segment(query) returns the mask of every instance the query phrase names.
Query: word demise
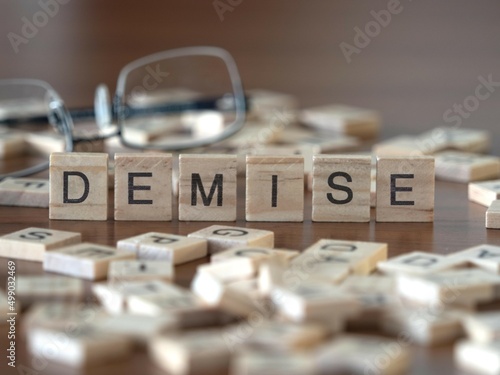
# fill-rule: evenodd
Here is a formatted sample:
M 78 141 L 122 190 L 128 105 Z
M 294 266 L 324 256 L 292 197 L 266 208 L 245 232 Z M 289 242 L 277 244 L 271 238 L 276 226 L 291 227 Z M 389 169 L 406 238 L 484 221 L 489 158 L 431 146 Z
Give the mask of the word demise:
M 343 155 L 314 155 L 313 160 L 312 183 L 312 220 L 327 222 L 370 222 L 371 182 L 371 156 Z M 179 221 L 236 221 L 236 182 L 237 160 L 235 155 L 179 155 Z M 172 219 L 172 156 L 168 154 L 141 154 L 115 154 L 115 220 L 153 220 L 168 221 Z M 67 220 L 105 220 L 107 216 L 107 154 L 53 153 L 51 157 L 49 218 Z M 246 162 L 246 220 L 251 221 L 303 221 L 304 165 L 302 156 L 289 156 L 248 156 Z M 380 157 L 377 162 L 376 179 L 376 221 L 427 222 L 433 221 L 434 201 L 434 158 L 426 156 L 412 157 Z

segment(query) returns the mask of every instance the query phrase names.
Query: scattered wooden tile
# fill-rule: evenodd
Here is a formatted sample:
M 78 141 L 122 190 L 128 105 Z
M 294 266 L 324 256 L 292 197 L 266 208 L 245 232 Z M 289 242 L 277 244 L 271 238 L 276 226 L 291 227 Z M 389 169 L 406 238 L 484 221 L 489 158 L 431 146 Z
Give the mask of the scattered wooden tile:
M 491 204 L 486 213 L 485 224 L 486 228 L 495 229 L 500 229 L 500 200 L 496 200 L 491 203 Z
M 285 280 L 285 272 L 290 272 L 286 267 L 286 265 L 278 258 L 274 257 L 268 259 L 260 264 L 257 281 L 258 285 L 259 293 L 265 297 L 269 297 L 274 289 L 281 286 L 284 286 Z
M 25 141 L 30 152 L 34 152 L 47 155 L 58 152 L 65 152 L 65 146 L 66 142 L 64 136 L 51 130 L 46 131 L 32 132 L 26 134 Z
M 243 246 L 241 247 L 236 247 L 214 254 L 211 258 L 211 263 L 216 263 L 242 257 L 250 258 L 254 263 L 257 269 L 263 261 L 265 261 L 272 257 L 277 257 L 285 264 L 289 263 L 291 260 L 299 255 L 299 251 L 293 250 L 277 249 L 273 249 L 261 247 L 253 247 Z
M 229 368 L 231 352 L 224 339 L 221 331 L 217 330 L 194 330 L 194 331 L 178 334 L 163 335 L 155 338 L 150 342 L 149 351 L 151 357 L 155 364 L 163 370 L 173 375 L 203 374 L 207 373 L 212 374 L 226 374 Z
M 460 369 L 477 374 L 494 375 L 500 374 L 500 341 L 496 341 L 488 344 L 474 342 L 470 340 L 462 340 L 455 345 L 454 352 L 454 358 L 456 366 Z
M 428 253 L 419 251 L 413 251 L 389 259 L 385 261 L 382 261 L 377 264 L 377 269 L 386 274 L 395 274 L 402 273 L 419 275 L 428 274 L 444 271 L 464 265 L 465 261 L 451 257 L 444 256 L 439 254 Z
M 468 197 L 470 201 L 480 204 L 487 207 L 491 205 L 494 200 L 500 199 L 500 180 L 493 180 L 484 182 L 470 183 L 468 186 Z
M 0 131 L 0 159 L 6 159 L 12 157 L 18 156 L 23 154 L 26 150 L 25 136 L 21 133 L 12 132 L 7 130 L 8 131 Z
M 45 208 L 49 207 L 49 181 L 44 179 L 22 178 L 6 178 L 0 182 L 0 205 L 10 206 L 41 207 Z
M 121 260 L 119 261 L 113 261 L 109 263 L 108 276 L 108 280 L 111 282 L 142 280 L 153 280 L 158 279 L 168 281 L 174 281 L 174 270 L 172 262 L 168 261 L 155 261 L 133 260 Z
M 319 349 L 316 355 L 316 362 L 319 369 L 319 373 L 337 373 L 339 370 L 341 373 L 374 374 L 387 375 L 407 373 L 410 366 L 410 352 L 405 341 L 400 342 L 390 339 L 365 335 L 348 335 L 333 339 L 330 343 Z M 362 353 L 362 358 L 360 361 L 360 353 Z
M 81 367 L 98 364 L 104 364 L 116 360 L 126 358 L 131 352 L 131 342 L 122 336 L 112 335 L 100 331 L 87 325 L 68 334 L 63 331 L 40 328 L 34 329 L 28 332 L 27 338 L 28 350 L 34 356 L 73 367 Z
M 381 222 L 432 222 L 434 219 L 434 188 L 435 184 L 434 171 L 434 158 L 425 156 L 420 156 L 416 157 L 379 157 L 377 161 L 377 187 L 376 200 L 377 204 L 376 215 L 376 221 Z
M 397 291 L 400 296 L 410 301 L 427 305 L 445 305 L 465 303 L 473 303 L 472 304 L 495 301 L 500 298 L 500 276 L 478 269 L 469 268 L 445 271 L 430 274 L 420 275 L 401 274 L 397 275 L 396 284 Z
M 117 248 L 90 243 L 83 243 L 62 248 L 46 253 L 43 264 L 44 271 L 54 272 L 76 277 L 93 280 L 99 280 L 107 277 L 109 265 L 111 261 L 118 260 L 135 259 L 135 254 L 128 252 L 115 249 Z
M 111 314 L 121 314 L 128 310 L 127 299 L 128 297 L 134 295 L 141 295 L 141 296 L 153 294 L 171 294 L 177 292 L 178 287 L 176 287 L 172 284 L 161 281 L 156 280 L 152 281 L 127 281 L 119 283 L 96 283 L 92 285 L 92 290 L 106 311 Z
M 178 327 L 178 321 L 176 317 L 171 315 L 153 316 L 148 316 L 128 314 L 116 315 L 103 317 L 93 320 L 92 327 L 101 333 L 124 337 L 140 345 L 146 345 L 153 337 L 167 332 L 176 330 Z
M 108 189 L 107 184 L 108 180 L 107 173 L 108 154 L 100 153 L 53 153 L 50 157 L 50 186 L 49 219 L 72 220 L 106 220 L 108 208 Z
M 444 180 L 459 182 L 468 182 L 491 179 L 500 178 L 500 158 L 493 156 L 454 151 L 447 151 L 435 154 L 435 168 L 436 178 Z
M 231 375 L 259 375 L 263 374 L 284 375 L 311 375 L 316 373 L 314 358 L 302 353 L 281 353 L 245 350 L 236 354 L 231 363 Z
M 287 282 L 295 285 L 303 281 L 318 281 L 336 284 L 341 282 L 350 274 L 351 270 L 349 266 L 349 260 L 340 256 L 323 254 L 309 253 L 304 252 L 290 262 L 288 269 L 283 273 L 283 279 Z
M 323 222 L 370 222 L 370 209 L 371 157 L 355 155 L 315 155 L 313 159 L 312 220 Z
M 490 147 L 492 137 L 489 131 L 484 130 L 458 127 L 438 127 L 427 132 L 421 135 L 423 137 L 428 137 L 436 142 L 445 144 L 445 148 L 458 150 L 466 152 L 481 153 L 487 152 Z
M 411 157 L 425 155 L 431 155 L 443 148 L 442 144 L 422 142 L 417 136 L 403 135 L 398 135 L 373 145 L 372 150 L 375 155 L 379 157 L 383 157 L 406 156 Z
M 266 351 L 279 352 L 297 351 L 309 349 L 318 345 L 326 338 L 327 334 L 323 326 L 316 324 L 296 324 L 288 322 L 270 321 L 264 321 L 257 326 L 253 327 L 253 330 L 242 340 L 245 346 L 247 346 Z M 239 326 L 229 328 L 229 334 L 237 335 L 239 330 Z
M 307 255 L 312 257 L 320 262 L 324 262 L 341 265 L 348 266 L 353 274 L 366 275 L 375 270 L 377 263 L 387 259 L 388 247 L 386 243 L 369 242 L 323 239 L 318 241 L 306 249 L 302 255 L 303 256 Z
M 490 272 L 500 274 L 500 246 L 489 245 L 487 244 L 484 244 L 473 247 L 452 254 L 448 257 L 451 259 L 464 261 Z
M 41 228 L 30 227 L 22 230 L 5 235 L 0 237 L 0 256 L 11 258 L 42 262 L 47 251 L 81 242 L 81 233 L 63 231 Z
M 500 312 L 496 311 L 489 312 L 483 312 L 474 314 L 470 314 L 464 317 L 463 320 L 464 328 L 469 338 L 473 341 L 479 343 L 490 343 L 500 340 Z
M 153 154 L 135 153 L 133 154 L 115 154 L 115 189 L 114 220 L 165 221 L 170 221 L 172 217 L 172 154 Z
M 199 273 L 209 273 L 223 283 L 252 278 L 256 275 L 258 268 L 258 263 L 250 257 L 233 257 L 235 258 L 228 259 L 224 261 L 205 264 L 198 266 L 197 271 Z
M 161 116 L 156 118 L 149 116 L 145 119 L 139 119 L 136 121 L 131 121 L 127 120 L 127 125 L 124 130 L 124 135 L 130 143 L 144 145 L 151 143 L 161 137 L 167 135 L 171 135 L 182 131 L 184 127 L 180 116 L 170 115 L 168 116 Z
M 270 231 L 240 227 L 214 225 L 189 234 L 188 238 L 196 238 L 208 240 L 208 251 L 210 255 L 233 247 L 242 246 L 251 246 L 274 248 L 274 233 Z
M 380 125 L 380 117 L 377 112 L 370 110 L 343 105 L 326 105 L 324 106 L 310 108 L 302 110 L 300 117 L 301 122 L 316 129 L 334 132 L 362 138 L 373 138 L 379 133 Z
M 16 297 L 21 300 L 23 306 L 27 306 L 36 301 L 59 301 L 63 300 L 70 301 L 78 301 L 84 296 L 84 287 L 82 281 L 78 279 L 74 279 L 65 277 L 44 275 L 40 276 L 18 276 L 16 282 Z
M 129 313 L 143 315 L 157 317 L 166 315 L 175 317 L 179 328 L 189 328 L 218 325 L 224 318 L 222 312 L 207 305 L 190 291 L 172 284 L 169 290 L 165 290 L 160 293 L 133 295 L 126 297 L 126 302 Z
M 246 159 L 246 221 L 278 221 L 299 222 L 303 221 L 304 215 L 304 158 L 301 156 L 255 156 L 249 155 Z
M 176 265 L 182 264 L 193 260 L 205 257 L 207 254 L 208 243 L 206 239 L 200 238 L 194 238 L 173 234 L 154 232 L 149 232 L 144 234 L 117 241 L 117 249 L 135 252 L 138 260 L 147 260 L 168 261 Z
M 236 221 L 236 197 L 237 159 L 236 155 L 192 155 L 184 154 L 179 156 L 179 220 L 186 221 Z
M 280 287 L 279 286 L 272 291 L 271 298 L 277 307 L 279 312 L 288 319 L 294 322 L 309 322 L 322 323 L 338 319 L 344 320 L 349 316 L 359 312 L 359 305 L 353 296 L 337 289 L 329 283 L 314 281 L 306 281 L 292 288 Z
M 397 336 L 404 332 L 406 336 L 416 343 L 429 346 L 435 345 L 450 344 L 463 335 L 462 321 L 464 314 L 463 312 L 451 310 L 434 311 L 426 307 L 414 308 L 400 308 L 394 309 L 385 315 L 381 323 L 383 332 Z

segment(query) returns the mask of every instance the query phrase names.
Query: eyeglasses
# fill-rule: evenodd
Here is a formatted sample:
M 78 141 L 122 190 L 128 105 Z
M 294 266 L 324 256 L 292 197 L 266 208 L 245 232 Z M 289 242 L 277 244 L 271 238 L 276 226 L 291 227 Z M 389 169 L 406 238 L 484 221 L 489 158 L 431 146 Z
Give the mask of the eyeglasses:
M 63 101 L 53 88 L 45 82 L 32 79 L 0 80 L 0 139 L 7 137 L 19 135 L 21 130 L 32 132 L 46 129 L 39 125 L 44 123 L 55 129 L 64 144 L 63 151 L 72 152 L 79 143 L 100 140 L 116 136 L 120 139 L 121 144 L 128 148 L 176 151 L 204 146 L 221 141 L 241 129 L 245 119 L 246 102 L 236 63 L 227 51 L 214 47 L 190 47 L 165 51 L 138 59 L 126 65 L 120 72 L 114 97 L 111 102 L 108 88 L 104 84 L 97 87 L 94 100 L 94 109 L 67 110 Z M 0 175 L 0 180 L 6 177 L 22 177 L 42 171 L 48 167 L 49 162 L 45 160 L 33 166 Z M 78 134 L 78 127 L 74 127 L 73 121 L 95 118 L 97 132 Z

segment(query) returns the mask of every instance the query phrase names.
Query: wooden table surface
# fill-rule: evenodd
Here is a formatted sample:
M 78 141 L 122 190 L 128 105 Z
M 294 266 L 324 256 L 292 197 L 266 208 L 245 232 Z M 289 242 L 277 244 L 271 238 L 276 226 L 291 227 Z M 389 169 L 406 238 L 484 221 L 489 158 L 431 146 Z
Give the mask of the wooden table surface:
M 26 19 L 31 20 L 42 9 L 40 3 L 29 1 L 1 2 L 0 8 L 0 78 L 28 77 L 44 79 L 51 83 L 71 107 L 91 105 L 96 84 L 105 82 L 113 89 L 120 68 L 129 61 L 159 50 L 192 45 L 216 45 L 226 48 L 235 56 L 246 88 L 265 88 L 295 94 L 303 107 L 336 102 L 378 109 L 384 117 L 382 138 L 403 133 L 418 134 L 437 125 L 447 125 L 443 118 L 445 112 L 474 93 L 480 77 L 492 76 L 493 81 L 500 81 L 500 25 L 497 21 L 500 3 L 486 0 L 479 5 L 464 0 L 436 2 L 429 0 L 415 2 L 401 1 L 402 12 L 392 15 L 391 21 L 347 62 L 339 46 L 343 42 L 353 44 L 357 27 L 363 28 L 374 17 L 370 12 L 388 8 L 388 1 L 354 2 L 346 0 L 331 2 L 290 0 L 242 1 L 220 18 L 214 7 L 214 1 L 108 1 L 89 0 L 61 4 L 44 26 L 37 27 L 36 35 L 23 36 L 22 29 Z M 233 225 L 274 230 L 277 247 L 302 249 L 321 238 L 331 238 L 387 242 L 391 257 L 414 249 L 444 254 L 482 243 L 500 244 L 500 231 L 486 230 L 484 224 L 485 208 L 467 200 L 467 185 L 438 181 L 436 185 L 435 223 L 367 223 L 311 223 L 311 195 L 306 195 L 306 218 L 304 223 L 248 223 L 244 221 L 244 192 L 240 185 L 238 220 Z M 56 221 L 48 219 L 48 209 L 0 207 L 0 235 L 32 226 L 81 232 L 85 241 L 114 245 L 119 239 L 150 231 L 186 234 L 212 224 L 205 222 L 116 222 L 111 219 L 105 222 Z M 500 117 L 499 94 L 494 87 L 489 98 L 481 101 L 478 108 L 461 117 L 461 126 L 491 130 L 492 135 L 492 153 L 499 155 Z M 455 372 L 450 345 L 433 348 L 415 348 L 411 374 L 450 374 Z M 93 374 L 162 374 L 141 351 L 125 362 L 86 371 Z M 25 352 L 22 338 L 18 337 L 18 364 L 37 371 L 26 374 L 72 374 L 71 370 L 33 362 Z M 179 283 L 187 286 L 197 266 L 207 259 L 180 266 L 176 270 Z M 17 261 L 17 275 L 43 273 L 40 263 Z M 7 336 L 4 325 L 0 330 L 0 353 L 6 353 Z M 17 46 L 17 53 L 11 42 L 12 33 L 22 36 L 26 42 Z M 0 259 L 2 286 L 7 272 L 6 259 Z M 19 372 L 4 372 L 5 360 L 3 356 L 0 360 L 2 374 Z

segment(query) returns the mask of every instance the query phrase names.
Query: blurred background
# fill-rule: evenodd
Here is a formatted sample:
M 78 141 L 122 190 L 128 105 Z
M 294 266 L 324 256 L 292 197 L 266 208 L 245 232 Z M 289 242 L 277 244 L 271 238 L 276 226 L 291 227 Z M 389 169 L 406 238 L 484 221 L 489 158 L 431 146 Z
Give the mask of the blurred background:
M 490 85 L 488 98 L 471 99 L 482 79 L 500 83 L 500 2 L 494 0 L 477 2 L 462 0 L 455 1 L 409 0 L 352 1 L 292 0 L 184 0 L 180 1 L 150 0 L 101 1 L 97 0 L 13 0 L 0 2 L 0 78 L 29 77 L 49 81 L 71 107 L 92 105 L 95 86 L 104 82 L 114 91 L 119 70 L 128 62 L 154 52 L 183 46 L 213 45 L 225 48 L 235 57 L 246 88 L 264 88 L 296 95 L 302 107 L 333 103 L 341 103 L 380 110 L 383 117 L 383 137 L 404 133 L 417 134 L 435 126 L 447 124 L 442 117 L 456 104 L 469 106 L 459 115 L 462 126 L 492 130 L 495 144 L 500 140 L 500 86 Z

